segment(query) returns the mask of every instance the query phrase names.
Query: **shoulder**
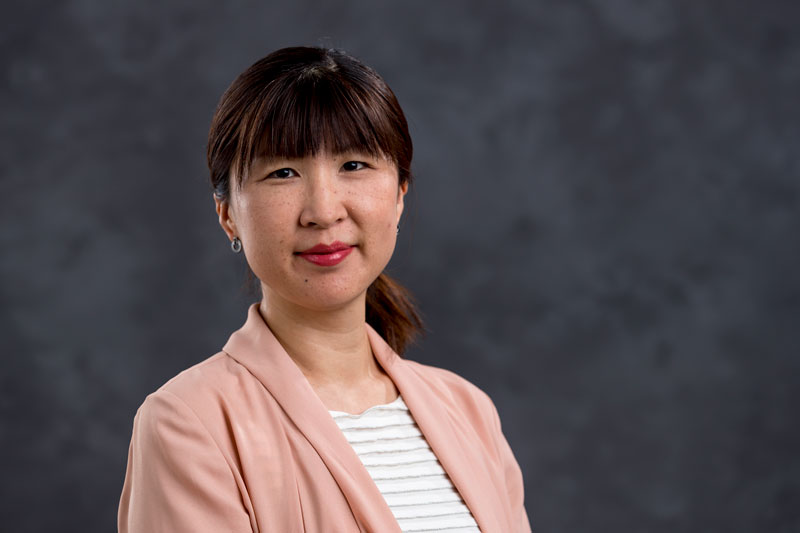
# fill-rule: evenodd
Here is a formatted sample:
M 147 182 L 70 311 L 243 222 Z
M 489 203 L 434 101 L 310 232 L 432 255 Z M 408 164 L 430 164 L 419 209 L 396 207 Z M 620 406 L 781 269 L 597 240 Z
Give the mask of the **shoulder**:
M 203 426 L 212 434 L 220 428 L 226 427 L 224 421 L 232 414 L 245 408 L 258 397 L 263 398 L 256 380 L 248 370 L 223 351 L 218 353 L 182 371 L 147 396 L 137 412 L 137 418 L 157 423 L 178 418 L 183 422 Z
M 204 360 L 182 371 L 166 382 L 152 394 L 168 393 L 179 397 L 191 403 L 197 396 L 205 396 L 216 391 L 234 388 L 241 384 L 242 380 L 250 377 L 249 372 L 225 352 L 221 351 Z
M 138 410 L 134 420 L 125 478 L 118 515 L 120 531 L 250 531 L 250 519 L 243 505 L 247 498 L 236 448 L 225 421 L 227 416 L 217 398 L 237 374 L 223 355 L 218 354 L 180 373 L 146 398 Z
M 489 396 L 479 387 L 460 375 L 450 370 L 406 359 L 402 359 L 403 363 L 405 364 L 422 379 L 426 381 L 430 384 L 436 386 L 438 391 L 447 395 L 468 397 L 480 403 L 491 403 Z
M 431 388 L 430 389 L 447 405 L 452 409 L 456 409 L 484 424 L 493 425 L 497 416 L 497 412 L 493 402 L 487 393 L 470 381 L 454 372 L 446 369 L 421 363 L 403 358 L 403 363 Z

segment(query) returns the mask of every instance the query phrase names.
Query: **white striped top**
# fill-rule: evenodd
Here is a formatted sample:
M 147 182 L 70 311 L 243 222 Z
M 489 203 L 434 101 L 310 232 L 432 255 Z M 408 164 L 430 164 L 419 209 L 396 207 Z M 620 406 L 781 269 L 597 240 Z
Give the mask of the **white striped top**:
M 472 515 L 428 444 L 411 415 L 401 396 L 389 404 L 376 405 L 357 415 L 336 411 L 330 413 L 361 460 L 382 494 L 404 533 L 419 532 L 476 533 L 479 529 Z

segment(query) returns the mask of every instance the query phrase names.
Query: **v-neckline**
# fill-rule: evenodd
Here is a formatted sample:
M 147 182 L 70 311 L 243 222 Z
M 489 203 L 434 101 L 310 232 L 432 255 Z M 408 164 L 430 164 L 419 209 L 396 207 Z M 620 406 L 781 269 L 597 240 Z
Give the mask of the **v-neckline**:
M 394 515 L 361 460 L 303 374 L 276 338 L 258 311 L 258 303 L 250 307 L 245 325 L 231 336 L 222 350 L 243 365 L 261 382 L 316 451 L 340 487 L 358 522 L 368 530 L 401 532 Z M 365 323 L 373 353 L 378 363 L 392 380 L 423 435 L 482 531 L 497 531 L 501 528 L 491 502 L 482 497 L 482 490 L 491 483 L 491 479 L 478 463 L 484 464 L 477 448 L 463 437 L 471 434 L 462 421 L 455 419 L 411 365 L 396 354 L 372 327 Z

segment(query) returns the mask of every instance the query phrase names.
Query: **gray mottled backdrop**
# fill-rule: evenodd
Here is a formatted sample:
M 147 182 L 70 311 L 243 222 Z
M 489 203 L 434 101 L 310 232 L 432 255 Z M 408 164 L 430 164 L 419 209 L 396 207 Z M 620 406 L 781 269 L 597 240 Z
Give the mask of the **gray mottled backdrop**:
M 416 144 L 416 185 L 391 270 L 417 294 L 430 334 L 407 356 L 464 374 L 493 396 L 525 476 L 528 512 L 538 532 L 752 532 L 800 530 L 799 330 L 800 326 L 800 4 L 791 1 L 737 2 L 632 0 L 488 2 L 219 2 L 206 1 L 126 2 L 73 0 L 56 2 L 2 2 L 0 104 L 1 247 L 0 522 L 4 531 L 112 531 L 134 413 L 146 395 L 183 368 L 213 354 L 245 319 L 244 269 L 215 220 L 204 160 L 206 132 L 216 101 L 235 75 L 272 49 L 301 43 L 342 47 L 382 72 L 406 110 Z

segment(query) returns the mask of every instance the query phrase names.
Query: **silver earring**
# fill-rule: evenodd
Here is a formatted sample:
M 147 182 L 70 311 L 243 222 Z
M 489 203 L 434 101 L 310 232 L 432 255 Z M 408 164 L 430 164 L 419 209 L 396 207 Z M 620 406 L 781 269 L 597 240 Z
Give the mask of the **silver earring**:
M 242 249 L 242 244 L 241 240 L 237 237 L 234 237 L 231 243 L 231 248 L 234 253 L 240 253 Z
M 399 223 L 397 226 L 397 234 L 399 234 L 400 227 L 399 229 Z

